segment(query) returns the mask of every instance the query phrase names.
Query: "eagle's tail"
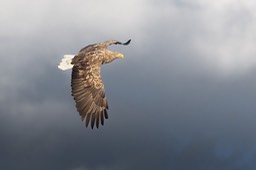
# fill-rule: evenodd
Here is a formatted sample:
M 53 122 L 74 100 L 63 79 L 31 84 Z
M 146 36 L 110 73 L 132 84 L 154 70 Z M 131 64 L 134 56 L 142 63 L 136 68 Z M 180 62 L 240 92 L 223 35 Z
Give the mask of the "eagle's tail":
M 71 63 L 73 58 L 74 58 L 75 55 L 64 55 L 64 56 L 59 65 L 58 66 L 59 69 L 63 70 L 67 70 L 72 68 L 73 66 Z

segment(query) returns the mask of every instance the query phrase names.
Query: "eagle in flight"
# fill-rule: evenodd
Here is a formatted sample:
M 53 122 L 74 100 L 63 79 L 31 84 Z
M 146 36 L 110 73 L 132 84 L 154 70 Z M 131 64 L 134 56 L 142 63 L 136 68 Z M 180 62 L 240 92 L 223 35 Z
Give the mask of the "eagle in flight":
M 104 119 L 108 119 L 108 104 L 107 99 L 105 95 L 104 85 L 100 75 L 101 65 L 104 64 L 109 63 L 118 58 L 124 58 L 124 55 L 118 52 L 109 51 L 108 46 L 113 44 L 118 45 L 129 45 L 131 39 L 124 43 L 114 40 L 109 40 L 100 43 L 89 45 L 81 49 L 77 55 L 65 55 L 58 66 L 59 69 L 63 70 L 72 69 L 71 82 L 72 95 L 75 101 L 77 110 L 80 114 L 81 118 L 85 123 L 87 128 L 90 122 L 92 130 L 94 125 L 98 128 L 100 123 L 104 126 Z

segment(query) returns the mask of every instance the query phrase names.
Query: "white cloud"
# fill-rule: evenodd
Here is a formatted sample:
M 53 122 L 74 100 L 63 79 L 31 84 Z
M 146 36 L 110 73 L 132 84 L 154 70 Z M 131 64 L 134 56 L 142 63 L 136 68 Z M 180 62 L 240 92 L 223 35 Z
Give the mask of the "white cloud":
M 237 1 L 239 0 L 209 1 L 197 0 L 192 3 L 186 1 L 169 3 L 169 6 L 162 6 L 158 5 L 155 9 L 152 5 L 153 12 L 148 17 L 147 24 L 152 24 L 153 29 L 149 26 L 150 31 L 147 33 L 151 33 L 153 38 L 151 42 L 165 42 L 161 45 L 161 49 L 165 48 L 163 54 L 169 57 L 171 55 L 180 54 L 184 58 L 193 58 L 192 60 L 196 61 L 195 69 L 201 69 L 205 71 L 212 72 L 217 75 L 223 76 L 241 74 L 246 73 L 256 67 L 256 48 L 254 47 L 256 43 L 256 13 L 255 9 L 256 5 L 256 1 Z M 172 57 L 170 62 L 175 62 Z M 149 18 L 155 19 L 152 22 Z M 185 63 L 182 68 L 186 68 Z M 160 38 L 156 40 L 158 36 Z M 203 69 L 208 68 L 208 70 Z M 150 32 L 155 31 L 154 33 Z
M 255 18 L 256 20 L 256 14 L 255 10 L 252 10 L 248 3 L 244 1 L 239 4 L 237 0 L 232 2 L 227 0 L 220 3 L 210 3 L 204 6 L 204 9 L 200 12 L 202 25 L 202 33 L 197 35 L 195 39 L 194 45 L 198 52 L 206 62 L 206 64 L 215 65 L 216 71 L 223 75 L 235 74 L 245 72 L 251 69 L 251 68 L 255 68 L 256 62 L 255 58 L 256 54 L 256 49 L 254 48 L 256 33 L 255 29 L 256 25 Z M 250 5 L 253 5 L 250 0 Z

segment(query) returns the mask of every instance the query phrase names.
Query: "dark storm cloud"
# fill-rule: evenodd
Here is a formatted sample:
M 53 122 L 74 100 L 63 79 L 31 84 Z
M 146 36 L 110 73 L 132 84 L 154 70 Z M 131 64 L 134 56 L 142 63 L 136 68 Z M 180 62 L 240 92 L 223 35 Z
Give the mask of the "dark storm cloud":
M 0 169 L 62 169 L 66 170 L 109 169 L 198 169 L 243 170 L 256 168 L 255 106 L 256 95 L 255 62 L 252 58 L 256 53 L 251 44 L 255 43 L 251 36 L 255 35 L 254 27 L 255 23 L 249 19 L 255 17 L 253 10 L 254 2 L 249 2 L 239 6 L 238 1 L 204 2 L 199 0 L 192 3 L 185 1 L 131 1 L 127 2 L 115 1 L 102 2 L 98 1 L 61 1 L 63 5 L 58 5 L 57 1 L 43 1 L 38 4 L 28 0 L 19 5 L 11 1 L 1 3 L 1 22 L 5 23 L 0 34 L 2 60 L 0 73 L 2 80 L 0 87 L 1 114 L 0 133 Z M 132 37 L 132 43 L 126 47 L 110 47 L 125 54 L 125 59 L 103 66 L 102 72 L 110 107 L 109 118 L 103 127 L 97 130 L 86 129 L 80 120 L 70 93 L 70 71 L 62 72 L 56 68 L 63 54 L 69 53 L 74 54 L 85 45 L 108 39 L 116 39 L 125 40 Z M 34 8 L 26 8 L 29 3 Z M 6 23 L 16 23 L 17 27 Z M 99 22 L 103 15 L 105 20 Z M 9 11 L 17 11 L 15 15 Z

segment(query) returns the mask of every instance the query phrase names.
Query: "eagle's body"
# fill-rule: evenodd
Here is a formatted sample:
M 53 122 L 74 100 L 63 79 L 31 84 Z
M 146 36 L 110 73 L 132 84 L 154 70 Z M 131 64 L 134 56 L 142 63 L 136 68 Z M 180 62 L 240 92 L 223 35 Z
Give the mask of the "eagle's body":
M 125 56 L 120 53 L 111 51 L 106 48 L 112 44 L 117 44 L 128 45 L 130 42 L 130 40 L 125 43 L 121 43 L 115 40 L 111 40 L 100 43 L 87 46 L 80 50 L 78 54 L 73 57 L 69 55 L 64 57 L 62 61 L 59 66 L 60 69 L 64 70 L 68 68 L 72 68 L 72 75 L 71 79 L 72 95 L 76 103 L 76 107 L 81 117 L 83 122 L 85 119 L 86 128 L 91 121 L 91 128 L 93 128 L 95 123 L 98 129 L 100 122 L 103 126 L 104 120 L 108 118 L 108 112 L 107 114 L 108 105 L 107 100 L 105 94 L 104 85 L 100 73 L 101 65 L 111 62 L 118 58 L 122 58 Z

